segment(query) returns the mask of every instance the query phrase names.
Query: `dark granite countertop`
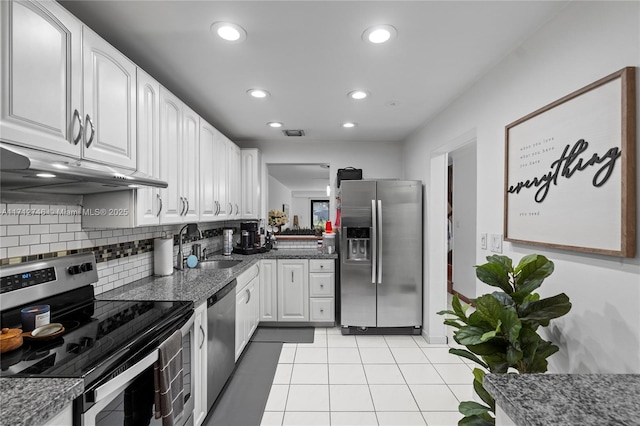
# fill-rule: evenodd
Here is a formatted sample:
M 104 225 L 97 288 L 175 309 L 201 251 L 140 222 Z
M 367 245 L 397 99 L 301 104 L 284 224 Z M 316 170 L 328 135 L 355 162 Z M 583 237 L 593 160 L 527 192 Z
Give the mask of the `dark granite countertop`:
M 217 255 L 210 256 L 208 260 L 242 260 L 239 264 L 230 268 L 214 270 L 210 269 L 202 269 L 198 267 L 192 269 L 186 268 L 182 271 L 174 270 L 174 274 L 167 276 L 153 276 L 142 279 L 113 290 L 97 295 L 96 298 L 104 300 L 172 300 L 193 301 L 195 306 L 203 302 L 261 259 L 338 259 L 337 254 L 325 254 L 317 250 L 272 250 L 268 252 L 250 255 L 233 254 L 229 256 Z
M 638 413 L 640 409 L 640 375 L 634 374 L 487 374 L 484 379 L 484 387 L 495 399 L 498 406 L 519 426 L 578 425 L 582 426 L 599 425 L 640 425 Z
M 85 390 L 82 379 L 42 378 L 0 378 L 0 424 L 5 425 L 25 425 L 41 426 L 60 412 Z

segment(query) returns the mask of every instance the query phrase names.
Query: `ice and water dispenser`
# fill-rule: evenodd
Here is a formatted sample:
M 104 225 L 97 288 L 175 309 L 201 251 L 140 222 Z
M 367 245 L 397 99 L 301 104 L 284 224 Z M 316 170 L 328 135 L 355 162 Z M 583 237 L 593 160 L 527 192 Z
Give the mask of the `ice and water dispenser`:
M 346 234 L 347 246 L 345 252 L 347 262 L 348 261 L 370 261 L 371 259 L 370 255 L 371 251 L 371 241 L 370 236 L 371 232 L 371 228 L 367 227 L 346 227 Z

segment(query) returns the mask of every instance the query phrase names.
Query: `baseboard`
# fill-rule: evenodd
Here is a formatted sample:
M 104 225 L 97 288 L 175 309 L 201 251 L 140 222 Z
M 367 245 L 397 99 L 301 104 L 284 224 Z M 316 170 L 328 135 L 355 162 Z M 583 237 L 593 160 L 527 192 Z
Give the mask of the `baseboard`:
M 446 336 L 429 336 L 426 330 L 423 329 L 421 334 L 427 343 L 432 344 L 448 344 L 448 337 Z

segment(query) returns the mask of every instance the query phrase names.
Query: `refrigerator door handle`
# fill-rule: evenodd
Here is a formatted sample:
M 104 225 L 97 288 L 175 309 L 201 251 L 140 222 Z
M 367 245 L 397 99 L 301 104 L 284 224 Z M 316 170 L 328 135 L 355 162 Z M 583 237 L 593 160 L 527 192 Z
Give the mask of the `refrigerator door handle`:
M 376 211 L 376 200 L 371 200 L 372 222 L 371 251 L 371 283 L 376 284 L 377 258 L 377 234 Z
M 379 233 L 377 240 L 378 253 L 377 258 L 377 270 L 378 284 L 382 284 L 382 260 L 383 262 L 382 253 L 382 246 L 383 242 L 382 237 L 382 204 L 381 200 L 376 201 L 378 205 L 377 212 L 377 230 Z

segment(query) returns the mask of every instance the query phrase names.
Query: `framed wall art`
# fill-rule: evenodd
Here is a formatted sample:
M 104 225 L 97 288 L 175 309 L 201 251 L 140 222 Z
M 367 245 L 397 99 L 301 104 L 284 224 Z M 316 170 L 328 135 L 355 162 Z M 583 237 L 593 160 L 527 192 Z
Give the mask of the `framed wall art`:
M 636 235 L 636 153 L 635 149 L 636 109 L 635 68 L 627 67 L 566 96 L 506 126 L 505 131 L 505 210 L 504 233 L 505 241 L 623 257 L 635 257 Z

